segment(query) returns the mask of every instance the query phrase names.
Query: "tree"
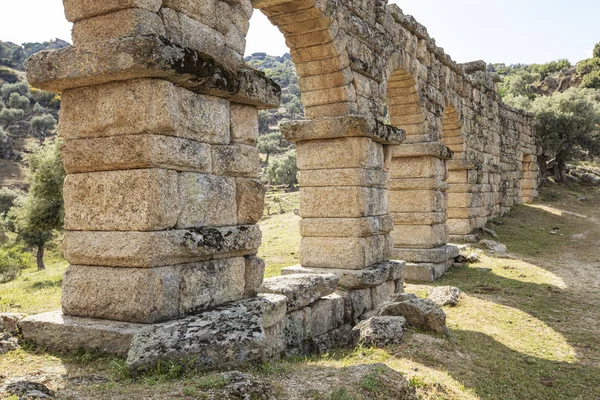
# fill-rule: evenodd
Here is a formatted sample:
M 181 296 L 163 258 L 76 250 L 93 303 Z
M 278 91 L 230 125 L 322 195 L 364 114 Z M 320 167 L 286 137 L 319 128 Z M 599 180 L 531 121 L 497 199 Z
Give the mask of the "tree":
M 24 117 L 24 111 L 20 109 L 5 108 L 0 111 L 0 127 L 6 129 L 10 126 Z
M 57 121 L 49 114 L 45 114 L 43 115 L 34 117 L 31 121 L 31 130 L 33 135 L 39 139 L 41 146 L 44 142 L 46 137 L 50 131 L 55 129 Z
M 600 58 L 600 42 L 598 42 L 595 46 L 593 52 L 593 57 L 596 58 Z
M 23 196 L 22 192 L 14 189 L 10 189 L 5 187 L 0 189 L 0 219 L 6 218 L 8 214 L 11 209 L 15 204 L 19 198 Z
M 269 126 L 271 119 L 270 113 L 268 111 L 260 110 L 258 114 L 259 129 L 259 133 L 267 133 L 269 130 Z
M 6 84 L 2 85 L 0 91 L 4 100 L 8 100 L 12 93 L 17 93 L 26 97 L 29 93 L 29 85 L 25 82 L 18 82 L 11 84 Z
M 538 159 L 542 173 L 546 177 L 546 166 L 549 161 L 554 160 L 554 176 L 557 181 L 566 182 L 566 165 L 567 161 L 579 158 L 583 155 L 592 156 L 600 155 L 600 107 L 597 102 L 598 91 L 588 89 L 582 90 L 573 88 L 561 93 L 556 93 L 551 96 L 539 97 L 532 101 L 527 102 L 517 98 L 509 98 L 505 100 L 513 105 L 527 106 L 534 113 L 537 141 L 542 148 L 542 153 Z
M 36 148 L 26 159 L 28 163 L 28 176 L 27 180 L 30 186 L 27 196 L 23 202 L 13 209 L 15 215 L 16 227 L 19 239 L 29 246 L 36 247 L 38 251 L 36 255 L 38 270 L 45 269 L 43 258 L 46 243 L 53 237 L 54 231 L 62 228 L 64 217 L 64 209 L 62 191 L 65 174 L 62 164 L 59 140 Z
M 600 69 L 595 71 L 591 72 L 584 77 L 581 84 L 580 88 L 600 89 Z
M 20 94 L 16 92 L 12 93 L 11 93 L 9 98 L 8 105 L 10 108 L 17 109 L 26 110 L 29 106 L 30 102 L 29 98 Z
M 257 144 L 258 149 L 261 153 L 266 155 L 266 164 L 269 164 L 269 159 L 270 155 L 274 153 L 281 152 L 281 143 L 283 139 L 280 132 L 275 132 L 259 136 Z
M 297 183 L 297 171 L 298 173 L 296 150 L 290 150 L 283 155 L 276 157 L 267 169 L 267 174 L 269 182 L 276 185 L 283 185 L 292 186 Z

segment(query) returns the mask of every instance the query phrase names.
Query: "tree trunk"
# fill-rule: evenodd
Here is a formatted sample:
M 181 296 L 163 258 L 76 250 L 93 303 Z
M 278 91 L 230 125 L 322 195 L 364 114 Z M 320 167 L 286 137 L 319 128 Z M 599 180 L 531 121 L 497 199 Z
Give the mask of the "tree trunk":
M 541 154 L 538 158 L 538 163 L 540 171 L 540 175 L 541 179 L 545 182 L 547 180 L 548 176 L 547 162 L 548 160 L 547 156 L 545 154 Z
M 45 270 L 45 267 L 43 259 L 44 253 L 44 245 L 42 244 L 43 245 L 38 245 L 37 253 L 36 257 L 38 270 L 39 271 Z
M 269 159 L 270 153 L 267 153 L 266 156 L 266 161 L 265 161 L 268 166 L 269 163 Z
M 562 183 L 566 183 L 567 179 L 566 178 L 566 162 L 565 155 L 562 153 L 557 153 L 556 157 L 555 162 L 554 176 L 556 181 Z

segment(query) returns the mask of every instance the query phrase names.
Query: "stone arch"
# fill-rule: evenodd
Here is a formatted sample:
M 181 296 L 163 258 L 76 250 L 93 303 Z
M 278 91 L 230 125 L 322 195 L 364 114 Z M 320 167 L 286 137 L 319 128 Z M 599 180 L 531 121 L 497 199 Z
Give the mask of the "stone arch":
M 284 36 L 298 74 L 300 91 L 307 118 L 311 119 L 326 116 L 334 117 L 356 112 L 356 93 L 352 81 L 353 76 L 345 46 L 344 34 L 333 19 L 327 2 L 319 2 L 315 0 L 295 1 L 262 0 L 253 2 L 254 8 L 259 9 Z
M 390 119 L 390 124 L 405 130 L 407 136 L 406 143 L 419 142 L 424 139 L 427 129 L 425 109 L 420 98 L 418 88 L 414 78 L 406 69 L 399 67 L 391 72 L 386 82 L 386 103 Z

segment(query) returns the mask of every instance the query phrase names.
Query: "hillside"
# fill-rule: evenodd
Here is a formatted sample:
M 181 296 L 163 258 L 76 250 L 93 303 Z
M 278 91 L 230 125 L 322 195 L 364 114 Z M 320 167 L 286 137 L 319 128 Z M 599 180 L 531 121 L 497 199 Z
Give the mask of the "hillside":
M 40 51 L 51 49 L 60 49 L 70 44 L 57 38 L 53 41 L 41 43 L 26 43 L 21 46 L 13 43 L 0 41 L 0 186 L 22 187 L 24 179 L 22 159 L 31 144 L 42 143 L 50 136 L 55 134 L 60 106 L 60 96 L 47 92 L 30 88 L 26 81 L 25 70 L 25 62 L 28 57 Z

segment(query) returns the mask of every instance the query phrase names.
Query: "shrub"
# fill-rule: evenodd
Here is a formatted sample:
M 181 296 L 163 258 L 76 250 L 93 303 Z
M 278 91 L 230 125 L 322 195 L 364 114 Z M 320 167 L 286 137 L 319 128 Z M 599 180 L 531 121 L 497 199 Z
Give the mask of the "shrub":
M 14 280 L 20 273 L 24 269 L 31 263 L 31 254 L 22 250 L 22 248 L 14 246 L 7 247 L 0 248 L 0 283 L 5 283 Z
M 576 67 L 578 75 L 584 75 L 588 74 L 593 71 L 598 70 L 600 70 L 600 58 L 590 58 L 592 59 L 587 59 L 579 62 Z
M 583 88 L 600 89 L 600 69 L 595 71 L 594 71 L 586 75 L 585 76 L 582 82 L 581 87 Z

